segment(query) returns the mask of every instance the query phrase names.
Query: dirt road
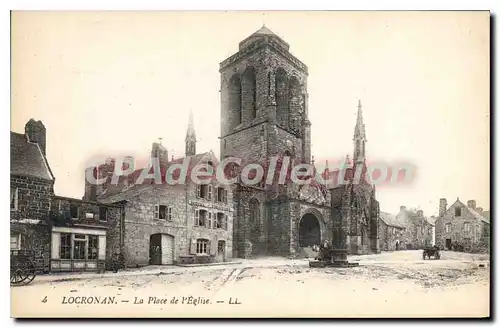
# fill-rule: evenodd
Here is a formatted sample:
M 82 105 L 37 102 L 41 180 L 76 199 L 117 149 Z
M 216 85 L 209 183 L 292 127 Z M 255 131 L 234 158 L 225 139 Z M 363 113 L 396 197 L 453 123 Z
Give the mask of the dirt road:
M 374 255 L 350 257 L 350 261 L 359 261 L 360 266 L 352 268 L 308 268 L 308 261 L 271 258 L 244 261 L 240 264 L 197 268 L 169 268 L 153 274 L 144 269 L 143 273 L 125 274 L 103 277 L 90 277 L 72 281 L 56 282 L 41 277 L 31 285 L 12 288 L 12 314 L 25 316 L 160 317 L 327 317 L 476 317 L 489 315 L 489 278 L 490 272 L 488 256 L 450 252 L 443 252 L 441 260 L 421 260 L 421 251 L 401 251 Z

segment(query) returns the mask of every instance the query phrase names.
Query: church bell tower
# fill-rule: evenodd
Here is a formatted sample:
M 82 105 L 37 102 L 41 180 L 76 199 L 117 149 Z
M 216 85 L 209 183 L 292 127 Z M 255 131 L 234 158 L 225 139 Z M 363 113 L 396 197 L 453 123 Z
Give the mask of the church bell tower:
M 359 99 L 358 104 L 358 108 L 356 125 L 355 127 L 353 140 L 354 142 L 354 154 L 353 158 L 354 164 L 361 164 L 365 163 L 366 156 L 365 151 L 366 141 L 365 126 L 363 122 L 362 109 L 361 101 Z
M 289 44 L 264 26 L 239 43 L 239 51 L 220 63 L 221 85 L 221 159 L 228 157 L 236 157 L 242 159 L 242 163 L 250 161 L 264 163 L 272 156 L 288 153 L 301 162 L 310 163 L 311 154 L 310 137 L 310 123 L 308 118 L 307 67 L 289 52 Z

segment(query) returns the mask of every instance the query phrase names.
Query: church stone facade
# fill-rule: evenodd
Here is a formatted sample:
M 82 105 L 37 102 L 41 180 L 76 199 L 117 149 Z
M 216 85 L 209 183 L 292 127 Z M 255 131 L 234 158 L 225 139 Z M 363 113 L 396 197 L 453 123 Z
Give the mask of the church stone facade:
M 311 164 L 311 124 L 308 118 L 307 66 L 289 52 L 289 45 L 265 26 L 238 44 L 239 51 L 220 63 L 221 85 L 221 160 L 230 157 L 241 158 L 240 168 L 250 163 L 257 163 L 268 169 L 272 157 L 278 157 L 277 173 L 285 158 L 291 158 L 292 164 Z M 327 186 L 315 183 L 303 185 L 291 183 L 288 179 L 284 185 L 276 182 L 251 185 L 236 182 L 233 199 L 234 213 L 233 240 L 235 257 L 247 256 L 248 245 L 251 244 L 252 255 L 271 255 L 302 256 L 307 248 L 333 238 L 332 232 L 334 219 L 341 215 L 343 231 L 346 237 L 346 246 L 351 254 L 379 252 L 377 229 L 378 205 L 375 196 L 375 188 L 365 180 L 365 147 L 366 139 L 360 104 L 354 138 L 354 161 L 344 168 L 346 183 L 339 186 Z M 363 172 L 360 184 L 352 182 L 353 172 L 359 168 Z M 324 171 L 325 176 L 338 176 L 339 171 Z

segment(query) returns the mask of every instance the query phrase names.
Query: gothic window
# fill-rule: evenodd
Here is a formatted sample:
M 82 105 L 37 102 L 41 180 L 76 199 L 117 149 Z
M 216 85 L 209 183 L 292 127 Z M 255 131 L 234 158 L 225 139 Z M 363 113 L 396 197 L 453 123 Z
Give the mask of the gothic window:
M 288 95 L 289 91 L 288 84 L 288 78 L 286 73 L 283 68 L 278 68 L 276 72 L 275 81 L 276 86 L 275 90 L 276 94 L 275 99 L 276 97 L 277 111 L 277 118 L 278 124 L 284 126 L 288 126 Z
M 241 83 L 240 77 L 235 73 L 231 78 L 229 88 L 229 117 L 231 124 L 231 128 L 233 128 L 240 124 L 241 124 Z
M 248 113 L 245 117 L 255 118 L 256 116 L 256 73 L 254 67 L 248 67 L 245 71 L 242 77 L 241 84 L 241 111 Z
M 356 153 L 355 156 L 357 159 L 360 155 L 360 140 L 356 140 L 356 151 L 355 149 Z

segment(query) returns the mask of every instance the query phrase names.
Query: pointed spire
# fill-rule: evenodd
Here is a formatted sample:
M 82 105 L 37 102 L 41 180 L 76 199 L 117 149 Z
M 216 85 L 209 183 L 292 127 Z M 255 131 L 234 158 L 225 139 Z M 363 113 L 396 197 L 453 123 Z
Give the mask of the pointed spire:
M 196 154 L 196 138 L 194 126 L 194 122 L 193 115 L 192 111 L 190 111 L 189 116 L 189 120 L 188 127 L 185 140 L 185 155 L 188 156 L 192 156 Z
M 357 119 L 354 133 L 354 137 L 360 137 L 365 138 L 365 127 L 363 121 L 362 109 L 361 100 L 358 100 L 358 104 Z

